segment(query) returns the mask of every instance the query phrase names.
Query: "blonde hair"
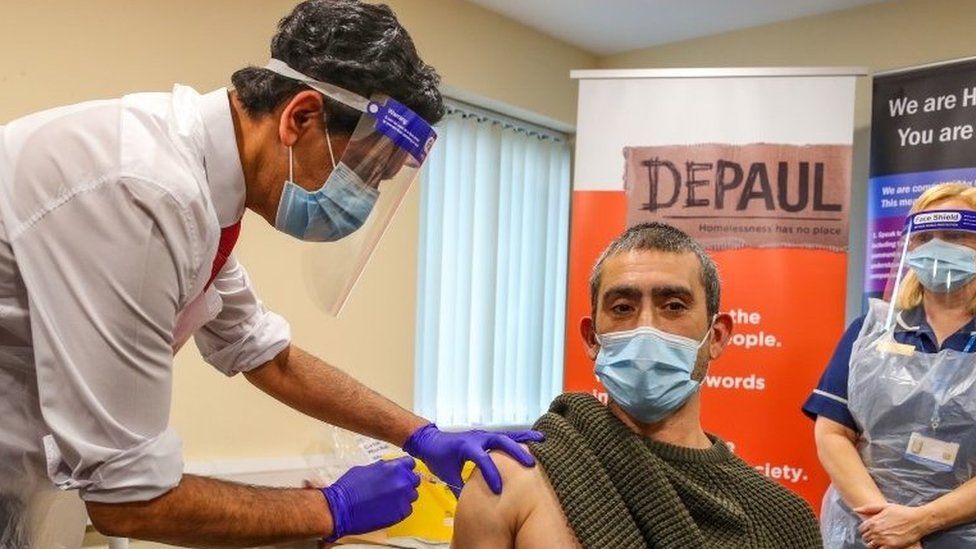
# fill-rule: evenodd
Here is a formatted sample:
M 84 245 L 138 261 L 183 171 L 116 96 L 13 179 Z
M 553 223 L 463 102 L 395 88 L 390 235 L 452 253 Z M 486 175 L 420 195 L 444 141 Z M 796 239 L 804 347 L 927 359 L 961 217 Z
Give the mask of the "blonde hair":
M 950 182 L 933 186 L 921 194 L 914 203 L 909 213 L 911 215 L 919 212 L 942 200 L 957 198 L 967 203 L 972 208 L 976 211 L 976 188 L 960 182 Z M 914 272 L 908 269 L 903 276 L 896 300 L 896 307 L 900 310 L 907 310 L 917 307 L 922 303 L 923 293 L 923 288 Z M 969 303 L 969 310 L 976 313 L 976 294 Z

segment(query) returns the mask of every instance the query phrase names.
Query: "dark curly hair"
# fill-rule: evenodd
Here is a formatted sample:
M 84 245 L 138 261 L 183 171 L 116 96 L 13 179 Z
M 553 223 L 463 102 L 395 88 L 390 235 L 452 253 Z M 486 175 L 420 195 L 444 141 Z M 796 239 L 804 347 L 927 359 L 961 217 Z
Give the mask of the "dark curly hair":
M 312 78 L 337 85 L 366 97 L 380 92 L 406 105 L 432 125 L 444 116 L 443 100 L 438 89 L 439 77 L 436 71 L 420 59 L 412 40 L 387 5 L 365 3 L 358 0 L 306 0 L 280 21 L 271 43 L 271 56 Z M 257 115 L 271 112 L 282 103 L 308 87 L 301 83 L 281 76 L 262 68 L 252 66 L 236 71 L 232 76 L 232 82 L 242 104 L 249 113 Z M 330 131 L 351 133 L 361 114 L 357 111 L 326 97 L 325 108 Z

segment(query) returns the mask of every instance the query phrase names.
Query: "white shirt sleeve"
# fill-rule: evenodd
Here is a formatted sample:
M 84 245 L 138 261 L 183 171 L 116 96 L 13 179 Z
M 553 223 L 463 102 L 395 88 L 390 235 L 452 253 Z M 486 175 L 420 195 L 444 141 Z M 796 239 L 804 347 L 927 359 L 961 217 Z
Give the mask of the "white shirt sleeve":
M 251 370 L 266 363 L 290 345 L 290 326 L 284 318 L 268 310 L 257 297 L 247 272 L 232 253 L 213 282 L 213 288 L 218 291 L 222 301 L 222 308 L 217 317 L 206 324 L 194 334 L 194 340 L 202 356 L 207 362 L 226 375 L 230 376 Z
M 45 207 L 10 240 L 27 289 L 40 409 L 49 434 L 44 439 L 48 475 L 61 489 L 78 489 L 84 500 L 103 502 L 147 501 L 177 486 L 183 470 L 181 441 L 169 425 L 173 357 L 171 345 L 176 313 L 188 298 L 187 293 L 201 262 L 197 226 L 170 194 L 152 183 L 128 179 L 99 181 Z

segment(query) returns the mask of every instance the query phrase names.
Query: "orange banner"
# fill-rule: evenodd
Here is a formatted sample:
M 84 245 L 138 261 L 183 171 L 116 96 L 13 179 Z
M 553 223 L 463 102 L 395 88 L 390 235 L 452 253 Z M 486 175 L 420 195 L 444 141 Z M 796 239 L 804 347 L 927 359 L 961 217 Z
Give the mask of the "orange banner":
M 731 314 L 736 324 L 731 343 L 721 358 L 712 364 L 703 385 L 703 422 L 705 429 L 729 441 L 736 453 L 763 474 L 803 496 L 816 511 L 829 480 L 818 463 L 813 436 L 813 423 L 803 415 L 800 409 L 825 366 L 844 326 L 844 305 L 847 253 L 820 248 L 744 248 L 710 252 L 718 266 L 722 281 L 722 311 Z M 579 320 L 590 313 L 588 279 L 592 266 L 603 249 L 625 229 L 628 216 L 628 195 L 626 191 L 574 191 L 568 291 L 565 390 L 590 392 L 605 400 L 605 393 L 593 374 L 593 363 L 586 357 L 579 331 Z

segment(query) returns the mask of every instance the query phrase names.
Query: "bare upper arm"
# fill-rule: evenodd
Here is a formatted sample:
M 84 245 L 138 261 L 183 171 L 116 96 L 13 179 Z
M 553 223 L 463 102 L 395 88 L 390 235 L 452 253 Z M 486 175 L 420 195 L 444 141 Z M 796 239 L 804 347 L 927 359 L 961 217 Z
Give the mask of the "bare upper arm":
M 459 549 L 480 548 L 497 548 L 514 547 L 516 537 L 522 521 L 533 505 L 531 496 L 533 480 L 532 470 L 523 467 L 503 452 L 491 452 L 491 458 L 498 468 L 503 482 L 502 495 L 496 495 L 490 490 L 480 470 L 476 468 L 464 486 L 458 504 L 454 527 L 454 535 L 452 546 Z
M 503 481 L 503 490 L 501 495 L 492 494 L 480 472 L 476 470 L 463 489 L 456 516 L 453 547 L 460 549 L 501 548 L 529 549 L 561 547 L 580 547 L 564 515 L 558 498 L 553 490 L 541 465 L 530 468 L 525 468 L 504 452 L 492 452 L 491 457 L 498 468 Z
M 815 439 L 818 445 L 832 436 L 840 436 L 845 438 L 855 444 L 858 438 L 858 433 L 847 426 L 830 419 L 823 416 L 818 416 L 815 422 Z

